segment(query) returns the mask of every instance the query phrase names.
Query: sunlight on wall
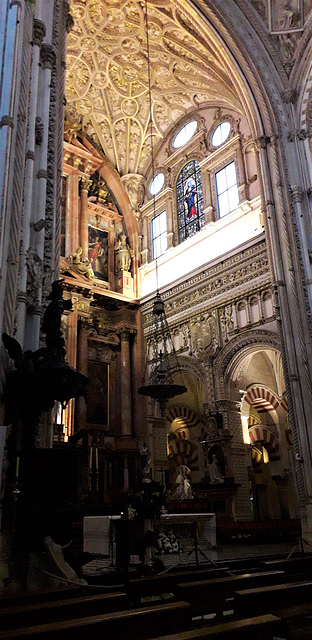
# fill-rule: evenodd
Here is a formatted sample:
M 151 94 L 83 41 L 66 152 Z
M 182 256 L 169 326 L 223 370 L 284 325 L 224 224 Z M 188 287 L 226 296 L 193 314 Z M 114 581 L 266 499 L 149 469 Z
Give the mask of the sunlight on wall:
M 258 207 L 245 213 L 240 209 L 206 226 L 194 236 L 168 251 L 158 259 L 158 287 L 161 288 L 169 284 L 208 263 L 261 233 L 261 228 Z M 140 268 L 141 275 L 142 297 L 151 294 L 156 288 L 155 260 Z
M 243 441 L 244 443 L 249 445 L 250 443 L 249 433 L 248 426 L 248 416 L 241 416 L 242 428 L 243 437 Z

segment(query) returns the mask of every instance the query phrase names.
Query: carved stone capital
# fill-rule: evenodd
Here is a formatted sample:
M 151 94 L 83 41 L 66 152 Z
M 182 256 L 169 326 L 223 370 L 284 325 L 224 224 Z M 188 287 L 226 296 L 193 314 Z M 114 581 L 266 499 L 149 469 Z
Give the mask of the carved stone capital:
M 287 104 L 291 104 L 291 103 L 295 104 L 297 100 L 298 96 L 297 92 L 295 89 L 291 88 L 289 88 L 282 93 L 282 97 L 283 101 Z
M 296 203 L 301 203 L 303 198 L 303 188 L 298 185 L 294 185 L 290 187 L 290 190 L 293 202 Z
M 35 156 L 34 151 L 30 150 L 27 150 L 26 155 L 26 159 L 29 159 L 34 160 L 35 158 Z
M 134 330 L 127 327 L 124 327 L 117 329 L 116 333 L 120 336 L 121 342 L 129 342 L 130 338 L 130 333 L 131 335 L 134 331 Z
M 3 115 L 0 122 L 0 128 L 2 128 L 4 126 L 8 126 L 13 129 L 14 128 L 14 124 L 13 117 L 8 115 Z
M 43 138 L 43 124 L 41 120 L 41 117 L 37 116 L 36 118 L 35 125 L 35 141 L 36 145 L 41 146 Z
M 34 17 L 33 22 L 33 27 L 32 44 L 36 46 L 41 47 L 43 40 L 44 37 L 46 33 L 46 28 L 44 22 Z
M 132 207 L 134 215 L 138 218 L 140 213 L 140 208 L 144 202 L 145 190 L 146 179 L 142 175 L 138 174 L 127 174 L 123 176 L 122 175 L 121 180 L 124 185 Z
M 287 137 L 288 137 L 288 141 L 293 142 L 296 138 L 300 141 L 304 140 L 307 138 L 307 134 L 305 129 L 302 129 L 298 130 L 290 131 Z
M 74 26 L 74 19 L 72 15 L 68 12 L 66 16 L 66 32 L 69 33 L 71 33 L 70 32 Z
M 39 179 L 43 178 L 47 180 L 48 176 L 47 171 L 44 169 L 40 169 L 37 173 L 37 178 Z
M 44 42 L 41 48 L 41 59 L 43 66 L 44 69 L 51 69 L 55 67 L 56 61 L 56 53 L 54 48 L 52 45 L 45 43 Z
M 87 191 L 88 192 L 93 183 L 92 180 L 91 181 L 89 177 L 82 176 L 80 179 L 81 190 Z
M 259 149 L 266 149 L 267 146 L 270 142 L 270 137 L 268 136 L 261 136 L 255 140 L 256 148 Z

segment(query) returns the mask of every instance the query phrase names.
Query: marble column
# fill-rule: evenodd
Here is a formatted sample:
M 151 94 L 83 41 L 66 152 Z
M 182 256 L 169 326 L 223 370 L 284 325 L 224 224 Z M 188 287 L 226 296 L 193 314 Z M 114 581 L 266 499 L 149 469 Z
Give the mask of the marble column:
M 131 436 L 132 432 L 131 400 L 131 375 L 130 352 L 130 347 L 129 343 L 130 337 L 130 330 L 126 328 L 122 328 L 120 331 L 121 347 L 121 434 L 125 436 Z
M 88 258 L 88 223 L 89 219 L 88 210 L 88 191 L 92 184 L 92 181 L 87 177 L 82 177 L 81 180 L 80 205 L 79 233 L 79 243 L 83 250 L 82 255 L 83 258 Z

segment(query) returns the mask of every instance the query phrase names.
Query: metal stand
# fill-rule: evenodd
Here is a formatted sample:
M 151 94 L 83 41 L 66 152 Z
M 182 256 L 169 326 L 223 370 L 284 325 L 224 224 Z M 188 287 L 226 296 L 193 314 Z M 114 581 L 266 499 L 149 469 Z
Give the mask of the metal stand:
M 215 563 L 199 548 L 198 543 L 198 525 L 197 518 L 192 525 L 193 531 L 193 533 L 194 549 L 188 552 L 188 557 L 195 553 L 195 560 L 197 568 L 199 565 L 199 554 L 203 557 L 211 564 L 216 567 L 217 567 L 216 563 Z

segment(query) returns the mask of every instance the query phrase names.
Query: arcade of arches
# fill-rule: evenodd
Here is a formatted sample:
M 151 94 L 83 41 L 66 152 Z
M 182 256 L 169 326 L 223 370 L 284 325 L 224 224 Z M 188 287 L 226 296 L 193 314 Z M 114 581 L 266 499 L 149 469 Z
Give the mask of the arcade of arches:
M 64 297 L 73 303 L 61 318 L 68 363 L 89 379 L 88 405 L 82 396 L 38 420 L 36 448 L 66 449 L 74 444 L 81 457 L 79 501 L 90 509 L 121 503 L 141 478 L 143 444 L 150 449 L 152 479 L 166 485 L 168 501 L 175 499 L 177 469 L 185 464 L 190 471 L 191 490 L 207 511 L 217 513 L 217 522 L 301 518 L 307 536 L 312 530 L 311 252 L 311 155 L 312 109 L 311 49 L 312 5 L 308 0 L 285 2 L 216 0 L 71 0 L 3 2 L 12 45 L 1 30 L 1 140 L 7 152 L 1 166 L 1 329 L 18 340 L 24 351 L 37 349 L 41 343 L 40 322 L 54 280 L 63 277 Z M 187 386 L 187 392 L 169 400 L 163 416 L 157 402 L 140 396 L 136 390 L 148 380 L 153 341 L 152 306 L 156 288 L 160 289 L 180 368 L 173 370 L 173 381 Z M 149 105 L 145 10 L 148 22 L 151 81 L 151 111 Z M 2 388 L 12 364 L 3 348 L 0 373 Z

